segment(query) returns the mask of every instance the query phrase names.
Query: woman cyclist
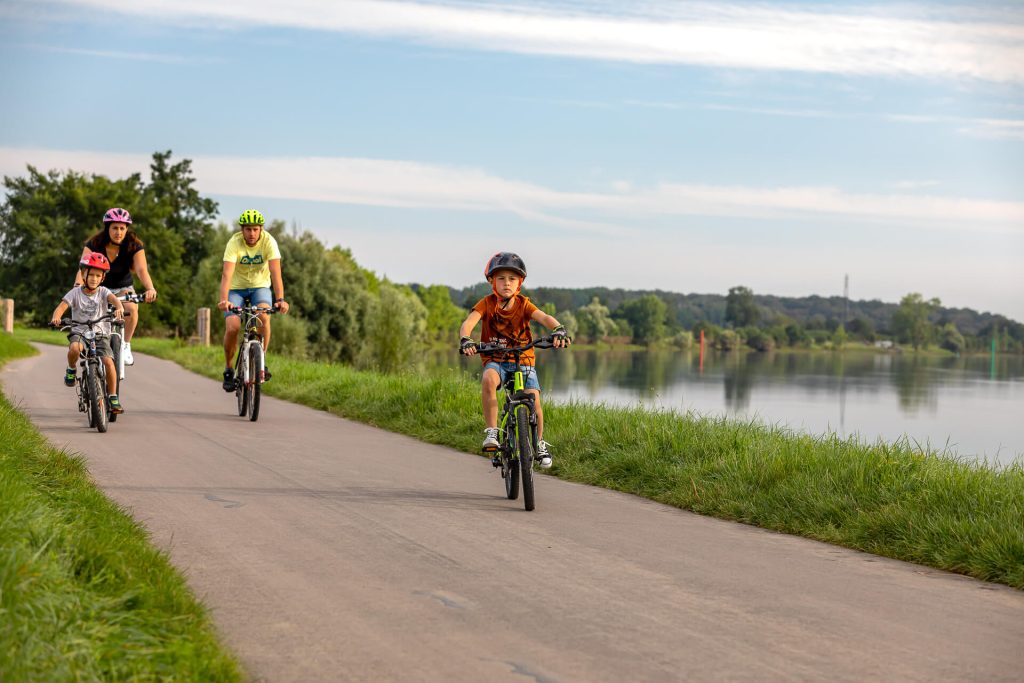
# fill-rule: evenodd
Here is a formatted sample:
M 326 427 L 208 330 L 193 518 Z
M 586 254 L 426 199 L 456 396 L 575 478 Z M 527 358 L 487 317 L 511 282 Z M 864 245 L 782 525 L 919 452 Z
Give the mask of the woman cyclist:
M 103 229 L 91 237 L 85 244 L 81 258 L 86 259 L 90 253 L 98 252 L 106 256 L 110 264 L 110 269 L 103 284 L 116 296 L 135 293 L 132 274 L 136 274 L 145 288 L 144 295 L 146 303 L 156 300 L 157 294 L 150 277 L 143 243 L 128 226 L 132 224 L 132 218 L 127 210 L 115 207 L 108 210 L 103 217 Z M 125 335 L 122 352 L 125 364 L 130 365 L 134 363 L 130 343 L 138 324 L 138 307 L 136 303 L 124 302 L 126 312 Z M 75 285 L 79 286 L 83 283 L 80 270 L 76 276 Z

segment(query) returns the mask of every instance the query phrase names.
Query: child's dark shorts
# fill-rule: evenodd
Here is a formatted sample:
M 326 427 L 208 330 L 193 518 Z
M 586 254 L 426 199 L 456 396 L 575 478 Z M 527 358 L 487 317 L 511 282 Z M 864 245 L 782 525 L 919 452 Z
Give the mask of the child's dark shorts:
M 108 336 L 96 335 L 96 341 L 97 356 L 102 357 L 112 357 L 112 350 L 110 344 L 110 340 Z M 88 342 L 84 339 L 82 335 L 76 333 L 72 333 L 67 335 L 69 343 L 80 343 L 83 347 L 88 348 Z

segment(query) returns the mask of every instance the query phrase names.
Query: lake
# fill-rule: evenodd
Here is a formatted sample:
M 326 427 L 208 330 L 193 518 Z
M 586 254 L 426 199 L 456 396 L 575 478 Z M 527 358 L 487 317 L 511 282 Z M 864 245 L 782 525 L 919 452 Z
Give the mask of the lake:
M 997 356 L 994 364 L 988 356 L 938 356 L 863 351 L 829 352 L 707 353 L 701 366 L 697 351 L 572 349 L 564 352 L 539 351 L 540 382 L 547 400 L 577 400 L 620 405 L 638 405 L 764 421 L 815 434 L 832 432 L 873 442 L 880 438 L 892 442 L 904 437 L 917 444 L 962 457 L 1007 465 L 1024 452 L 1024 356 Z M 431 365 L 450 366 L 456 362 L 479 378 L 480 361 L 438 351 L 430 356 Z

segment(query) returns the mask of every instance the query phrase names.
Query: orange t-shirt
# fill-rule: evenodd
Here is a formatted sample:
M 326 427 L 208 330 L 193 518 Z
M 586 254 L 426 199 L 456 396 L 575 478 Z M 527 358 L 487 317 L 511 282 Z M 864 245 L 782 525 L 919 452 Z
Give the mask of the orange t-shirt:
M 508 309 L 502 309 L 499 297 L 492 293 L 475 304 L 473 310 L 480 314 L 482 328 L 481 341 L 485 343 L 496 343 L 508 347 L 514 347 L 529 344 L 533 340 L 530 325 L 531 316 L 539 309 L 527 297 L 519 295 L 515 296 Z M 499 362 L 515 360 L 511 354 L 492 353 L 480 355 L 484 364 L 494 361 Z M 520 364 L 533 366 L 535 357 L 533 348 L 521 353 Z

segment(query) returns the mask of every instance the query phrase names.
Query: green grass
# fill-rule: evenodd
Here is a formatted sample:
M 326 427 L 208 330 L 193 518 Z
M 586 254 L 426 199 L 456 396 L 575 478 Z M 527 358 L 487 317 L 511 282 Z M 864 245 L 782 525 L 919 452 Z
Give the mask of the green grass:
M 28 420 L 0 394 L 0 679 L 6 683 L 21 681 L 106 681 L 125 680 L 240 681 L 237 662 L 218 643 L 209 618 L 163 553 L 150 546 L 144 529 L 94 487 L 81 458 L 50 447 Z M 0 362 L 36 353 L 29 345 L 0 332 Z
M 555 445 L 556 464 L 550 473 L 561 478 L 631 493 L 703 514 L 734 520 L 1024 588 L 1024 467 L 1020 463 L 997 470 L 921 451 L 906 444 L 867 444 L 834 436 L 812 437 L 776 427 L 662 411 L 578 404 L 545 405 L 546 438 Z M 386 376 L 339 366 L 270 357 L 275 379 L 265 386 L 265 393 L 467 452 L 478 452 L 481 426 L 479 386 L 457 368 L 441 374 Z M 196 372 L 219 380 L 223 362 L 221 349 L 187 347 L 170 341 L 136 338 L 133 349 L 170 359 Z

